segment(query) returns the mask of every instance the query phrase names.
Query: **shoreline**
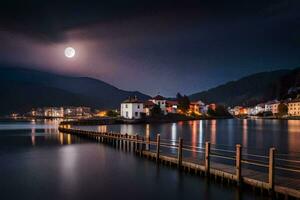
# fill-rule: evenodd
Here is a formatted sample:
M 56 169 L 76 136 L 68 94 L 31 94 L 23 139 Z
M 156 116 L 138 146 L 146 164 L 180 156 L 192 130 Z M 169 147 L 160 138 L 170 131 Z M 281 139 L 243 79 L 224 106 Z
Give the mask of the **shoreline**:
M 62 121 L 61 123 L 62 125 L 66 124 L 73 125 L 104 125 L 123 124 L 150 124 L 169 123 L 174 123 L 182 121 L 186 121 L 205 120 L 217 120 L 228 119 L 232 119 L 232 117 L 184 117 L 180 116 L 182 117 L 178 117 L 172 118 L 174 117 L 168 118 L 147 118 L 135 120 L 131 120 L 119 118 L 109 118 L 85 119 L 70 121 Z
M 51 117 L 44 117 L 46 118 L 37 117 L 39 118 L 27 117 L 12 118 L 6 117 L 1 117 L 0 122 L 28 122 L 34 120 L 61 120 L 61 124 L 82 125 L 103 125 L 124 124 L 152 124 L 171 123 L 191 121 L 200 120 L 223 120 L 230 119 L 245 120 L 243 119 L 250 120 L 279 120 L 283 121 L 292 120 L 300 120 L 300 116 L 298 117 L 286 117 L 282 118 L 276 117 L 260 117 L 256 116 L 248 117 L 234 117 L 230 116 L 222 117 L 199 117 L 179 116 L 173 116 L 169 117 L 156 117 L 140 119 L 133 120 L 120 118 L 119 117 L 93 118 L 78 119 L 74 118 Z

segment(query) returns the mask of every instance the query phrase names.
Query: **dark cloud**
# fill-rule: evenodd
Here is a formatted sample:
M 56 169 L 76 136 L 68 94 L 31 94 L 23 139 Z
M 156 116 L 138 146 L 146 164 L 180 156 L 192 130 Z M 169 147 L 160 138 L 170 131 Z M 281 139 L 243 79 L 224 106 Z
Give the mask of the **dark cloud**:
M 54 0 L 50 1 L 30 0 L 1 0 L 0 5 L 0 62 L 15 63 L 45 70 L 77 75 L 87 75 L 102 79 L 124 89 L 140 90 L 147 93 L 154 94 L 158 92 L 168 95 L 173 95 L 178 91 L 185 93 L 192 93 L 254 72 L 282 68 L 290 68 L 299 66 L 300 40 L 300 2 L 296 0 L 226 0 L 184 1 L 172 0 L 162 1 L 155 0 L 139 1 L 135 0 L 121 1 L 114 0 L 102 1 Z M 64 48 L 69 45 L 75 46 L 79 56 L 72 61 L 64 59 L 62 52 Z

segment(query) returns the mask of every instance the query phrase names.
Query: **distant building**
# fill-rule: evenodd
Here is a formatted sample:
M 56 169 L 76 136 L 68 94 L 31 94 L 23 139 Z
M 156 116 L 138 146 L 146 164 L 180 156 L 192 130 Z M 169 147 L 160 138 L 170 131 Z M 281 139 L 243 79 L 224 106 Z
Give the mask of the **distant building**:
M 144 112 L 146 116 L 150 116 L 151 114 L 151 109 L 157 104 L 155 104 L 151 101 L 145 101 L 143 107 L 144 105 Z
M 235 116 L 244 115 L 248 115 L 249 113 L 249 109 L 247 108 L 245 108 L 241 106 L 236 106 L 233 108 L 229 108 L 228 111 L 231 115 Z
M 91 116 L 91 109 L 90 107 L 86 107 L 82 106 L 76 107 L 70 106 L 72 107 L 65 107 L 64 109 L 65 117 L 86 117 Z
M 166 101 L 166 112 L 169 113 L 177 113 L 178 105 L 178 101 Z
M 64 111 L 63 107 L 48 107 L 44 108 L 44 117 L 64 117 Z
M 132 98 L 130 96 L 130 98 L 121 103 L 121 117 L 128 119 L 140 119 L 144 113 L 144 109 L 143 102 L 138 100 L 136 97 Z
M 154 97 L 149 100 L 150 101 L 154 103 L 155 104 L 160 106 L 161 110 L 163 113 L 163 114 L 167 114 L 166 105 L 166 100 L 163 96 L 159 95 L 158 95 Z
M 32 109 L 32 111 L 28 114 L 31 115 L 33 117 L 44 117 L 44 109 L 40 108 L 35 108 L 37 109 Z
M 278 105 L 281 103 L 277 100 L 272 100 L 274 101 L 270 101 L 265 104 L 265 110 L 263 111 L 268 112 L 272 112 L 273 116 L 274 115 L 278 113 Z
M 296 99 L 292 100 L 289 102 L 288 102 L 287 106 L 288 104 L 288 115 L 291 116 L 300 116 L 300 99 Z
M 265 104 L 261 103 L 263 104 L 259 104 L 254 107 L 252 111 L 252 115 L 256 115 L 264 112 L 265 110 Z
M 195 113 L 199 115 L 204 113 L 204 109 L 205 105 L 202 101 L 198 100 L 200 101 L 194 101 L 190 103 L 190 112 L 191 112 Z
M 32 110 L 29 114 L 34 117 L 87 117 L 91 116 L 91 109 L 88 107 L 84 107 L 80 106 L 82 107 L 48 107 L 32 109 Z

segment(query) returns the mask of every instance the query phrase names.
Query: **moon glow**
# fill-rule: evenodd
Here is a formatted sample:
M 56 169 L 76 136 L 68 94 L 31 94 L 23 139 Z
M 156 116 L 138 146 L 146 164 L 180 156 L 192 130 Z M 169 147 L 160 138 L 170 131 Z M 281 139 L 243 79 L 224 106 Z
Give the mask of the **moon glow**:
M 75 49 L 71 47 L 67 47 L 64 52 L 66 57 L 69 58 L 70 58 L 74 57 L 76 52 L 75 53 Z

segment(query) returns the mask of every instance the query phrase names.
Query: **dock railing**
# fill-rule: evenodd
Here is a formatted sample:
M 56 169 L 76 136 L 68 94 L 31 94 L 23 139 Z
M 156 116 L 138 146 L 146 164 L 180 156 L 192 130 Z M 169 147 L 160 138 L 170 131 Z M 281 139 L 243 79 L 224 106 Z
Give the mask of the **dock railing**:
M 277 153 L 276 149 L 272 147 L 264 154 L 253 153 L 251 149 L 242 147 L 239 143 L 234 147 L 212 144 L 208 141 L 194 145 L 189 143 L 185 143 L 181 137 L 176 140 L 163 139 L 158 133 L 155 138 L 146 137 L 138 135 L 131 135 L 118 133 L 89 131 L 71 128 L 70 125 L 59 125 L 59 131 L 64 133 L 92 139 L 98 142 L 109 144 L 116 148 L 122 149 L 129 152 L 134 152 L 139 155 L 156 161 L 157 164 L 165 164 L 171 166 L 175 166 L 182 170 L 225 181 L 235 184 L 239 186 L 243 184 L 251 186 L 258 189 L 267 191 L 271 194 L 283 195 L 286 197 L 291 197 L 300 198 L 300 153 L 295 153 L 295 155 Z

